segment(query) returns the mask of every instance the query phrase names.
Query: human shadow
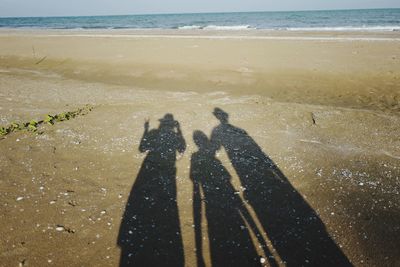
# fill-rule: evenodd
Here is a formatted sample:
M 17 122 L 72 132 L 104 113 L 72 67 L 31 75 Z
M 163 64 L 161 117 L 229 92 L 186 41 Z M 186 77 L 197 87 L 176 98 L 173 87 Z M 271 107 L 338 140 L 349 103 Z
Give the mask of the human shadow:
M 213 114 L 221 123 L 213 129 L 211 136 L 211 142 L 215 149 L 224 148 L 245 190 L 243 195 L 245 200 L 254 210 L 263 228 L 283 262 L 288 266 L 300 266 L 304 265 L 317 266 L 351 266 L 350 262 L 328 234 L 324 224 L 309 204 L 305 201 L 301 195 L 291 184 L 274 162 L 267 156 L 253 139 L 246 131 L 230 124 L 228 120 L 229 114 L 219 108 L 215 108 Z
M 184 255 L 177 204 L 176 171 L 176 152 L 183 153 L 187 147 L 178 123 L 174 119 L 172 114 L 166 114 L 160 121 L 159 129 L 149 130 L 149 121 L 145 121 L 144 132 L 138 151 L 147 153 L 130 193 L 121 224 L 118 239 L 118 244 L 121 250 L 120 266 L 184 266 Z
M 205 216 L 207 220 L 207 227 L 209 238 L 209 246 L 212 266 L 261 266 L 260 258 L 250 236 L 250 229 L 258 238 L 262 238 L 255 223 L 252 219 L 242 200 L 231 183 L 231 176 L 227 170 L 215 156 L 216 149 L 211 143 L 207 136 L 202 131 L 195 131 L 193 135 L 194 142 L 198 147 L 198 151 L 192 154 L 191 160 L 190 177 L 193 183 L 193 211 L 195 231 L 195 237 L 197 260 L 197 267 L 205 266 L 204 261 L 202 247 L 203 236 L 201 227 L 202 213 L 202 202 L 204 202 Z M 271 266 L 276 266 L 275 262 L 270 261 Z M 263 244 L 263 249 L 268 250 L 266 244 Z M 267 257 L 269 260 L 273 257 Z

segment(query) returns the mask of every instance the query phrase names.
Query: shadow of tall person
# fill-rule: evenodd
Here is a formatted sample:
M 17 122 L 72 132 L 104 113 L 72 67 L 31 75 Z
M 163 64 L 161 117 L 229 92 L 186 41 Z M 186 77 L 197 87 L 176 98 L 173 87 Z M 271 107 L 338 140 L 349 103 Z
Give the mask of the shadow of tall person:
M 191 160 L 190 177 L 193 183 L 193 210 L 195 230 L 195 238 L 197 258 L 197 265 L 200 267 L 205 265 L 203 258 L 202 243 L 203 237 L 201 229 L 202 207 L 202 200 L 205 204 L 205 216 L 207 220 L 211 261 L 212 266 L 261 266 L 260 262 L 260 258 L 252 241 L 248 227 L 257 234 L 259 234 L 252 219 L 238 194 L 231 183 L 231 176 L 227 170 L 215 156 L 216 151 L 205 134 L 200 131 L 195 131 L 193 135 L 194 142 L 198 147 L 198 151 L 192 154 Z
M 185 152 L 186 144 L 181 132 L 179 123 L 175 121 L 172 114 L 166 114 L 160 121 L 159 129 L 149 130 L 149 121 L 147 120 L 144 126 L 145 130 L 139 148 L 139 152 L 148 152 L 146 156 L 130 193 L 119 231 L 118 244 L 121 248 L 120 266 L 184 266 L 184 256 L 177 204 L 176 173 L 176 154 Z
M 325 226 L 316 213 L 290 183 L 273 161 L 267 156 L 253 139 L 246 131 L 232 125 L 228 121 L 229 115 L 220 108 L 215 108 L 213 114 L 221 123 L 212 130 L 211 141 L 216 149 L 224 148 L 245 189 L 244 198 L 253 209 L 281 259 L 289 266 L 311 265 L 316 266 L 352 266 L 347 258 L 331 238 L 326 230 Z

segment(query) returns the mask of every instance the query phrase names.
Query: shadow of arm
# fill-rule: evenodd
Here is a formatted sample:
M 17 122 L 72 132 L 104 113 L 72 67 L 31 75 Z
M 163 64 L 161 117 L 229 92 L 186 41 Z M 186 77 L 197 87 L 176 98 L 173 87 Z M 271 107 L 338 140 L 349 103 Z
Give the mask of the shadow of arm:
M 149 126 L 147 121 L 144 126 L 144 131 L 139 147 L 139 151 L 143 153 L 151 149 L 151 135 L 152 131 L 149 131 Z
M 177 151 L 180 153 L 184 153 L 184 152 L 186 149 L 186 143 L 184 137 L 183 139 L 183 135 L 180 127 L 178 124 L 177 129 Z

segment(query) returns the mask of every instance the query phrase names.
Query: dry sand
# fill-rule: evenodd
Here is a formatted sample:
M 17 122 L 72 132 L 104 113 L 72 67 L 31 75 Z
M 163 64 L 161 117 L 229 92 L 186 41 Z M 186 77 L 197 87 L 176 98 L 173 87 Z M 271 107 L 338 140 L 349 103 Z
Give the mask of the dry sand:
M 198 150 L 192 139 L 193 130 L 201 130 L 209 136 L 218 122 L 211 112 L 216 106 L 226 111 L 232 124 L 245 130 L 282 171 L 292 185 L 319 216 L 330 236 L 355 266 L 395 266 L 400 264 L 398 252 L 400 227 L 400 33 L 379 34 L 254 32 L 245 34 L 233 32 L 203 33 L 195 32 L 124 32 L 20 31 L 2 30 L 0 36 L 0 125 L 43 119 L 45 115 L 71 111 L 89 104 L 95 107 L 89 114 L 51 125 L 42 125 L 36 133 L 21 131 L 8 134 L 0 139 L 0 266 L 118 266 L 120 253 L 117 241 L 121 220 L 129 194 L 146 154 L 138 151 L 146 117 L 150 119 L 150 128 L 156 128 L 164 114 L 172 113 L 179 122 L 187 145 L 186 152 L 177 159 L 177 200 L 186 266 L 196 266 L 196 259 L 192 207 L 192 184 L 189 173 L 191 155 Z M 241 193 L 239 178 L 226 153 L 222 149 L 217 155 L 233 177 L 232 184 Z M 204 255 L 206 266 L 211 264 L 209 249 L 205 241 Z M 279 265 L 284 265 L 278 252 L 273 251 Z M 203 224 L 205 239 L 208 228 Z

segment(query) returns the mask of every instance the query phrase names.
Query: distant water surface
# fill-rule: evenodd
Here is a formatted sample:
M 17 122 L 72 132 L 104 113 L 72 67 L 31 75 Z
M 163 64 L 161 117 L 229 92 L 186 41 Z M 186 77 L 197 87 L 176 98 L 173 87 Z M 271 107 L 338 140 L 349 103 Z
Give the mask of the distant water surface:
M 232 13 L 215 13 L 181 14 L 137 15 L 111 16 L 60 17 L 41 17 L 7 18 L 0 18 L 0 28 L 32 28 L 65 29 L 183 29 L 231 30 L 266 29 L 272 30 L 335 31 L 344 31 L 348 30 L 355 31 L 400 31 L 400 9 L 367 9 L 363 10 L 346 10 L 279 12 L 254 12 Z

